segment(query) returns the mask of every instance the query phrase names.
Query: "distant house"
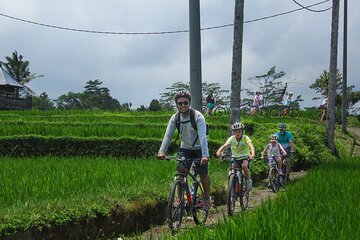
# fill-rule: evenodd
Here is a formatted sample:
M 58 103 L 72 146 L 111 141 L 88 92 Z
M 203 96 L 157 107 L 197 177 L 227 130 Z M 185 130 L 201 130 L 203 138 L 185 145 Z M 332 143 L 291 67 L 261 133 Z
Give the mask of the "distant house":
M 24 86 L 20 84 L 7 73 L 7 71 L 0 65 L 0 110 L 23 109 L 31 109 L 32 104 L 31 103 L 31 97 L 23 98 L 19 98 L 19 93 L 20 89 L 24 88 Z

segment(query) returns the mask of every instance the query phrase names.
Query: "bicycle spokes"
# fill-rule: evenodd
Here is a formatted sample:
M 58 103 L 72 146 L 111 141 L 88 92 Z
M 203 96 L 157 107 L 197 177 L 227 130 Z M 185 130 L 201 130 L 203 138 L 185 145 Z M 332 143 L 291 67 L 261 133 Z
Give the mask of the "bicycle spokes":
M 183 193 L 182 182 L 180 181 L 175 181 L 172 186 L 171 190 L 170 190 L 168 206 L 167 213 L 168 224 L 170 229 L 173 230 L 181 227 L 181 224 L 185 206 L 184 191 Z

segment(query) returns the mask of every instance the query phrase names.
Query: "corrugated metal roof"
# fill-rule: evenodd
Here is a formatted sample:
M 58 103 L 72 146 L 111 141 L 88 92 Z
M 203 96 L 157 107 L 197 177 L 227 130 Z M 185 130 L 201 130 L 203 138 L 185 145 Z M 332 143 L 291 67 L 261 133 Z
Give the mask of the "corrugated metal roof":
M 1 67 L 0 68 L 0 85 L 7 85 L 23 88 L 24 86 L 20 84 L 15 80 Z

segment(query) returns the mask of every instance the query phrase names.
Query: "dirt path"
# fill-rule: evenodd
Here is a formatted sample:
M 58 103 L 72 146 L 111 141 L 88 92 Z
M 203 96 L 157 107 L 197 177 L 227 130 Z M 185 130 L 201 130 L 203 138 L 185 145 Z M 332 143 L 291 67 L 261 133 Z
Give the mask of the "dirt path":
M 353 152 L 353 155 L 356 156 L 360 156 L 360 128 L 356 127 L 349 127 L 348 130 L 349 133 L 354 137 L 356 142 L 355 145 Z
M 270 189 L 266 188 L 267 180 L 264 180 L 259 187 L 255 188 L 251 194 L 250 197 L 248 210 L 254 209 L 267 199 L 276 197 L 276 194 L 274 193 Z M 219 222 L 223 221 L 227 218 L 227 214 L 226 205 L 218 206 L 212 208 L 209 215 L 206 225 L 211 226 Z M 149 230 L 145 232 L 140 236 L 134 237 L 137 239 L 141 237 L 143 239 L 161 239 L 161 234 L 168 231 L 168 225 L 162 225 L 160 226 L 156 226 Z M 348 132 L 354 137 L 356 141 L 354 150 L 352 155 L 360 156 L 360 128 L 354 127 L 349 127 Z M 292 172 L 290 175 L 290 180 L 295 181 L 306 175 L 306 172 Z M 194 227 L 194 222 L 190 217 L 189 219 L 185 219 L 182 229 L 185 230 Z M 237 203 L 236 213 L 242 213 L 238 202 Z M 133 239 L 125 237 L 126 238 L 117 238 L 120 239 Z M 285 191 L 284 187 L 279 191 Z
M 254 189 L 250 196 L 249 202 L 248 211 L 255 208 L 268 198 L 272 198 L 276 197 L 276 193 L 275 193 L 270 189 L 266 188 L 267 184 L 267 180 L 264 180 L 259 187 Z M 211 226 L 219 222 L 223 221 L 227 218 L 227 214 L 226 205 L 217 206 L 212 208 L 209 214 L 208 221 L 207 219 L 206 225 Z M 165 223 L 165 225 L 157 226 L 145 232 L 140 236 L 134 238 L 151 239 L 161 239 L 161 233 L 164 233 L 168 231 L 168 227 Z M 192 219 L 188 217 L 182 225 L 182 229 L 185 230 L 194 227 L 195 225 Z M 306 172 L 292 172 L 290 175 L 290 181 L 295 181 L 304 176 L 305 176 Z M 241 210 L 238 202 L 235 210 L 235 214 L 241 213 Z M 285 191 L 285 189 L 281 187 L 280 191 Z M 131 239 L 133 238 L 128 238 L 117 238 L 120 239 Z

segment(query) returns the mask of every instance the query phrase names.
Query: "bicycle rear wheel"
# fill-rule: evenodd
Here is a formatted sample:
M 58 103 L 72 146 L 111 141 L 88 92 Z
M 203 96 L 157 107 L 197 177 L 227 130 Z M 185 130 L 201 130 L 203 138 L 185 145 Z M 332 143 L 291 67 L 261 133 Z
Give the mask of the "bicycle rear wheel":
M 240 206 L 243 211 L 244 211 L 248 208 L 249 196 L 250 195 L 248 190 L 247 189 L 245 178 L 246 177 L 242 176 L 241 185 L 240 203 Z
M 182 186 L 182 182 L 179 180 L 175 180 L 172 185 L 169 195 L 168 201 L 167 212 L 167 219 L 170 230 L 175 230 L 181 227 L 181 224 L 185 206 L 184 191 L 183 187 Z
M 229 216 L 233 215 L 234 214 L 236 201 L 237 195 L 236 187 L 238 182 L 236 177 L 233 173 L 232 175 L 230 175 L 228 182 L 227 200 L 227 211 Z
M 257 115 L 263 117 L 267 117 L 268 113 L 268 109 L 266 108 L 260 108 L 257 113 Z
M 210 209 L 204 209 L 203 207 L 204 199 L 204 195 L 202 187 L 196 182 L 194 182 L 193 187 L 194 188 L 193 205 L 192 209 L 193 217 L 195 224 L 204 224 L 206 221 L 208 216 L 209 210 Z

